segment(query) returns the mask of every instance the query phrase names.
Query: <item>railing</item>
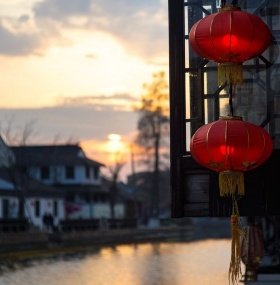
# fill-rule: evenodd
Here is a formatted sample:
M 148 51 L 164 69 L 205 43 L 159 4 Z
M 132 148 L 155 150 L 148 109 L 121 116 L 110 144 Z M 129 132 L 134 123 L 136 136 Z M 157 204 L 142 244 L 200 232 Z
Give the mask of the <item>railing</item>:
M 60 225 L 59 227 L 62 232 L 73 231 L 85 231 L 89 230 L 108 229 L 112 229 L 137 228 L 137 219 L 78 219 L 72 220 L 64 220 L 60 221 Z
M 18 219 L 12 218 L 3 218 L 1 219 L 0 220 L 0 233 L 23 232 L 27 231 L 29 228 L 29 224 L 27 220 L 28 219 L 20 218 L 16 218 Z

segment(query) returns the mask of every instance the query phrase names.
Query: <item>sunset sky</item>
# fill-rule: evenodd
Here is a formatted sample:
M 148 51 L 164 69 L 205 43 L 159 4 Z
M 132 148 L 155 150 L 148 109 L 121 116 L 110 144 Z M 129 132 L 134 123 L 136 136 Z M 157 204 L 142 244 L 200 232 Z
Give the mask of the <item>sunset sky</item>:
M 109 163 L 109 134 L 120 134 L 122 144 L 129 150 L 128 146 L 133 140 L 137 126 L 137 113 L 130 107 L 137 102 L 143 92 L 142 84 L 151 82 L 153 72 L 165 71 L 168 79 L 168 35 L 167 0 L 143 0 L 139 1 L 123 0 L 15 0 L 11 1 L 0 0 L 0 121 L 2 130 L 11 119 L 15 130 L 30 121 L 34 121 L 32 143 L 63 143 L 69 141 L 80 142 L 89 157 L 105 164 Z

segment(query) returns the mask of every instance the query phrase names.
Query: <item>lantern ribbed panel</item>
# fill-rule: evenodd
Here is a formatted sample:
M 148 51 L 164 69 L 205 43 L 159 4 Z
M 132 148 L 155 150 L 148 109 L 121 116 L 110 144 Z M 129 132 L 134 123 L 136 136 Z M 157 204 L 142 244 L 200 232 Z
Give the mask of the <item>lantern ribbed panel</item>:
M 271 154 L 273 147 L 272 141 L 268 133 L 264 129 L 253 124 L 234 117 L 227 119 L 223 118 L 219 120 L 203 126 L 195 133 L 190 142 L 190 150 L 193 157 L 198 163 L 208 168 L 219 172 L 229 170 L 241 171 L 243 172 L 255 168 L 263 163 Z
M 263 53 L 270 43 L 272 38 L 271 33 L 268 27 L 260 18 L 253 14 L 247 13 L 238 9 L 232 8 L 234 9 L 222 9 L 218 12 L 205 17 L 196 23 L 194 25 L 191 29 L 189 35 L 190 44 L 196 53 L 203 57 L 218 63 L 234 62 L 238 63 L 242 63 Z

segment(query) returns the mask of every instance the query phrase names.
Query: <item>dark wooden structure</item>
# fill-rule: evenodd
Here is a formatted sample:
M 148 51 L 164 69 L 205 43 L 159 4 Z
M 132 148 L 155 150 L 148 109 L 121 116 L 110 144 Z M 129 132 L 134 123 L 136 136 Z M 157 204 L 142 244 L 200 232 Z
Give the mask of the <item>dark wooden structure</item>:
M 219 197 L 218 180 L 218 174 L 202 167 L 193 160 L 189 151 L 189 141 L 194 132 L 202 125 L 217 120 L 222 116 L 228 115 L 229 87 L 225 85 L 219 87 L 217 83 L 217 71 L 216 64 L 200 57 L 192 51 L 188 41 L 188 33 L 193 24 L 207 14 L 217 12 L 219 1 L 193 0 L 169 0 L 169 25 L 170 99 L 171 141 L 171 174 L 172 218 L 208 216 L 216 217 L 231 216 L 231 199 Z M 254 13 L 263 19 L 271 29 L 274 39 L 269 48 L 259 57 L 244 63 L 244 84 L 236 88 L 233 99 L 234 115 L 241 116 L 246 120 L 256 124 L 266 129 L 272 137 L 274 142 L 274 150 L 270 159 L 258 168 L 245 173 L 245 189 L 246 195 L 239 200 L 239 206 L 240 214 L 244 216 L 280 215 L 280 72 L 278 43 L 280 34 L 280 22 L 279 18 L 280 1 L 249 0 L 241 2 L 247 6 L 240 6 L 242 10 Z

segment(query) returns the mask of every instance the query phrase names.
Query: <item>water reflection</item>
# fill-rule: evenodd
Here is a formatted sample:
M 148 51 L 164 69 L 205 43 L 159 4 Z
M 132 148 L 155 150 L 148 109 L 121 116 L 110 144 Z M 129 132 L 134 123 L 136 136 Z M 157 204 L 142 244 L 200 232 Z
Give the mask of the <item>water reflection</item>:
M 133 245 L 123 245 L 102 248 L 99 252 L 76 255 L 70 258 L 60 257 L 53 259 L 47 259 L 34 261 L 27 267 L 23 267 L 10 271 L 2 271 L 0 278 L 0 284 L 11 285 L 106 285 L 183 285 L 206 285 L 221 285 L 228 284 L 227 274 L 230 256 L 230 240 L 226 239 L 220 240 L 208 240 L 185 243 L 152 243 Z

